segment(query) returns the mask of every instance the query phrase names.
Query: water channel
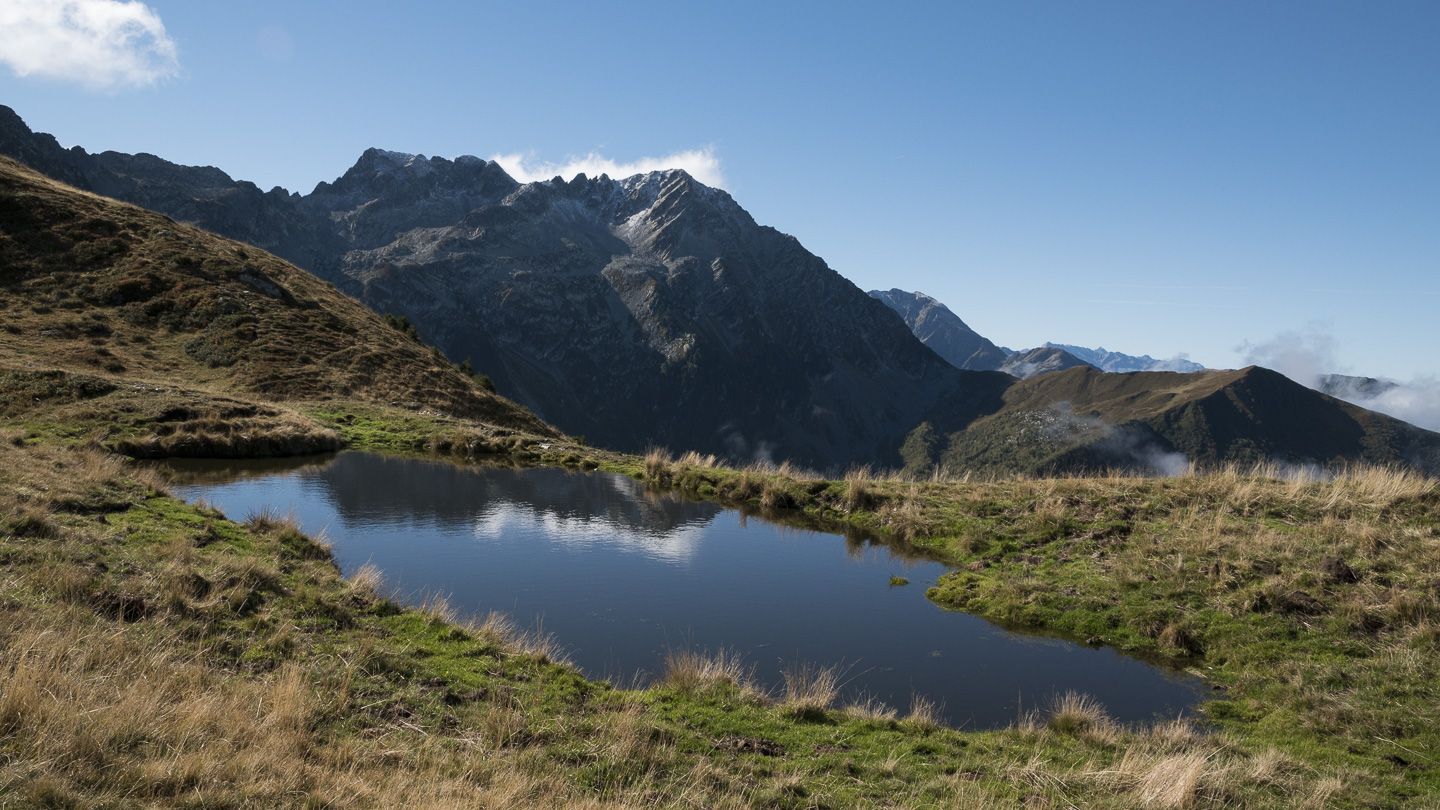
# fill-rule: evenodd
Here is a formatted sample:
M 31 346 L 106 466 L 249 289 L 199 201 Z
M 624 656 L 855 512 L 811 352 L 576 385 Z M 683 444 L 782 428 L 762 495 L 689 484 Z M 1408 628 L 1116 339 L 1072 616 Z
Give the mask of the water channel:
M 905 712 L 914 693 L 941 704 L 951 725 L 968 728 L 998 727 L 1070 690 L 1091 694 L 1122 722 L 1144 721 L 1186 713 L 1209 692 L 1201 679 L 1130 658 L 1113 650 L 1011 632 L 968 614 L 943 610 L 925 598 L 925 589 L 948 569 L 939 563 L 902 554 L 884 545 L 779 525 L 706 503 L 647 492 L 642 483 L 617 474 L 568 472 L 557 468 L 507 469 L 349 452 L 317 460 L 177 460 L 167 463 L 176 474 L 175 495 L 191 501 L 202 499 L 237 521 L 266 507 L 296 516 L 308 534 L 324 531 L 346 576 L 368 561 L 384 571 L 387 586 L 412 600 L 427 592 L 445 594 L 464 616 L 498 610 L 556 637 L 570 660 L 589 676 L 629 684 L 661 674 L 669 648 L 739 651 L 763 684 L 777 689 L 784 667 L 799 661 L 843 667 L 848 696 L 869 695 Z M 905 577 L 910 585 L 891 586 L 891 576 Z

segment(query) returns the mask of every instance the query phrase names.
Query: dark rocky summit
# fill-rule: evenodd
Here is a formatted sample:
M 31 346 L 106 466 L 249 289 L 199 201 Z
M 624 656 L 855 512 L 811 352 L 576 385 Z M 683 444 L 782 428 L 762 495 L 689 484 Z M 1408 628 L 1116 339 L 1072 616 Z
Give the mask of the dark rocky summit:
M 1319 377 L 1313 387 L 1325 394 L 1349 401 L 1378 397 L 1399 387 L 1396 382 L 1368 377 L 1334 374 L 1327 374 Z

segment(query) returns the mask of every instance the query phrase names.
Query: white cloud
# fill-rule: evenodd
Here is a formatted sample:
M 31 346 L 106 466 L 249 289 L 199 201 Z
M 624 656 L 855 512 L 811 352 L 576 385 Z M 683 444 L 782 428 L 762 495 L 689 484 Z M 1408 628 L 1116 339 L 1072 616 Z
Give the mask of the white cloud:
M 1397 382 L 1395 387 L 1374 396 L 1354 395 L 1343 397 L 1362 407 L 1390 415 L 1428 430 L 1440 432 L 1440 381 L 1432 377 L 1420 377 L 1407 382 Z
M 1324 324 L 1312 323 L 1302 331 L 1286 331 L 1258 344 L 1252 344 L 1247 341 L 1237 348 L 1247 363 L 1274 370 L 1307 387 L 1317 387 L 1321 376 L 1328 374 L 1343 373 L 1345 369 L 1337 367 L 1335 341 Z
M 1336 342 L 1322 324 L 1311 324 L 1301 331 L 1287 331 L 1259 344 L 1244 343 L 1236 349 L 1245 356 L 1246 362 L 1278 371 L 1296 382 L 1318 390 L 1322 388 L 1322 376 L 1338 373 L 1348 373 L 1348 369 L 1339 366 L 1336 360 Z M 1332 395 L 1364 408 L 1386 414 L 1426 429 L 1440 432 L 1440 379 L 1422 376 L 1409 381 L 1386 380 L 1391 386 L 1378 393 L 1368 393 L 1357 388 L 1342 386 L 1330 389 Z
M 708 186 L 724 189 L 726 185 L 719 159 L 714 153 L 713 146 L 700 149 L 683 151 L 657 158 L 647 157 L 625 163 L 620 163 L 593 152 L 581 157 L 569 157 L 565 163 L 542 162 L 536 159 L 534 153 L 495 154 L 491 160 L 499 163 L 513 178 L 522 183 L 547 180 L 559 175 L 567 180 L 582 172 L 591 178 L 607 173 L 613 180 L 649 172 L 670 169 L 683 169 L 698 181 Z
M 177 44 L 168 35 L 157 13 L 141 2 L 113 0 L 0 0 L 0 60 L 20 77 L 36 77 L 75 82 L 95 91 L 150 86 L 163 79 L 179 75 Z

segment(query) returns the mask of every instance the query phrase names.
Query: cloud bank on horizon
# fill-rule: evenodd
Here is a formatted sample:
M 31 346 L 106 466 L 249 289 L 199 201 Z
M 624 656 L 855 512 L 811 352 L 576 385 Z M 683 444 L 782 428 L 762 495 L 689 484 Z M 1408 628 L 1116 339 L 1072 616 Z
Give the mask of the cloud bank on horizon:
M 1312 324 L 1303 330 L 1286 331 L 1258 344 L 1244 343 L 1237 348 L 1248 363 L 1272 369 L 1310 388 L 1321 390 L 1322 377 L 1328 374 L 1344 374 L 1349 370 L 1338 366 L 1336 341 L 1320 324 Z M 1370 395 L 1358 390 L 1342 390 L 1334 393 L 1338 397 L 1361 407 L 1389 415 L 1425 429 L 1440 432 L 1440 379 L 1422 376 L 1408 381 L 1389 380 L 1395 387 Z
M 0 61 L 21 78 L 34 77 L 79 84 L 90 90 L 109 91 L 150 86 L 179 74 L 178 48 L 155 11 L 136 0 L 0 0 Z
M 592 178 L 606 173 L 614 180 L 648 172 L 672 169 L 682 169 L 703 184 L 716 188 L 726 189 L 726 182 L 719 160 L 710 146 L 701 149 L 687 150 L 656 158 L 644 157 L 634 161 L 621 163 L 592 152 L 580 157 L 570 157 L 563 163 L 539 161 L 533 153 L 494 154 L 490 159 L 500 164 L 515 180 L 524 183 L 546 180 L 559 176 L 567 180 L 582 172 Z

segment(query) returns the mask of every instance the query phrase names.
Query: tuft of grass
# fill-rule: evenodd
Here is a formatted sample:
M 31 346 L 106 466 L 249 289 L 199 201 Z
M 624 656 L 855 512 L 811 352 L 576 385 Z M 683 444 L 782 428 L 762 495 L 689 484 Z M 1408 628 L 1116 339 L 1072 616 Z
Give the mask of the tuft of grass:
M 647 451 L 644 457 L 644 475 L 649 480 L 664 483 L 669 481 L 672 470 L 672 459 L 668 450 L 651 446 Z
M 922 731 L 935 731 L 943 726 L 943 707 L 931 700 L 918 694 L 912 694 L 910 709 L 905 718 L 906 723 L 912 727 Z
M 846 490 L 845 503 L 847 510 L 851 512 L 873 508 L 875 500 L 874 495 L 870 487 L 870 482 L 874 477 L 874 472 L 867 466 L 862 467 L 853 467 L 845 473 Z
M 846 704 L 842 710 L 845 715 L 856 719 L 874 722 L 889 722 L 895 720 L 898 716 L 898 710 L 875 697 L 870 695 L 863 695 Z
M 1071 691 L 1054 700 L 1044 726 L 1051 731 L 1059 734 L 1078 735 L 1100 730 L 1113 723 L 1101 705 L 1090 696 Z
M 745 665 L 738 653 L 721 649 L 712 654 L 705 650 L 681 649 L 671 648 L 666 651 L 664 674 L 660 683 L 686 693 L 702 692 L 717 689 L 737 691 L 746 700 L 757 703 L 765 703 L 765 693 L 754 682 L 754 667 Z
M 841 669 L 835 666 L 822 666 L 806 662 L 788 664 L 782 672 L 784 686 L 781 704 L 786 711 L 797 718 L 808 720 L 823 720 L 827 711 L 839 697 L 841 685 Z
M 349 577 L 350 588 L 357 598 L 363 602 L 372 602 L 381 599 L 384 592 L 384 581 L 383 574 L 379 568 L 372 563 L 366 562 Z

